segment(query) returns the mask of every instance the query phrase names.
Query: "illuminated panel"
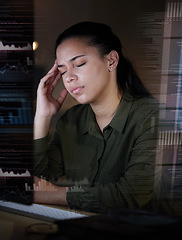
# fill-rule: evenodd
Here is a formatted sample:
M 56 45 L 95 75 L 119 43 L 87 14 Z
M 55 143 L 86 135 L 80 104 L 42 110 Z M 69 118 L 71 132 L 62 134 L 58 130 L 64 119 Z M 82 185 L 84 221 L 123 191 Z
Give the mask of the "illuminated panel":
M 32 134 L 33 130 L 32 87 L 32 81 L 33 73 L 32 69 L 33 59 L 33 51 L 32 47 L 33 39 L 33 0 L 24 1 L 20 0 L 15 1 L 11 0 L 7 0 L 0 4 L 0 198 L 3 199 L 30 204 L 32 202 L 33 196 L 32 192 L 26 191 L 25 184 L 33 187 L 32 176 L 33 152 Z
M 156 202 L 157 206 L 156 211 L 182 216 L 182 1 L 167 0 L 164 8 L 164 12 L 142 12 L 138 18 L 138 35 L 139 45 L 138 50 L 140 58 L 138 62 L 139 64 L 139 70 L 146 85 L 155 97 L 160 101 L 159 128 L 159 138 L 157 151 L 155 184 L 156 188 Z
M 138 42 L 137 54 L 138 58 L 137 62 L 138 64 L 138 70 L 140 74 L 142 80 L 153 96 L 159 99 L 160 93 L 160 83 L 161 73 L 162 51 L 163 36 L 164 20 L 164 12 L 143 12 L 139 14 L 137 21 L 137 37 L 136 39 Z
M 164 201 L 168 201 L 170 207 L 174 215 L 178 215 L 182 216 L 182 96 L 182 26 L 182 1 L 170 1 L 168 0 L 166 4 L 166 12 L 164 22 L 163 50 L 162 55 L 161 84 L 160 95 L 160 99 L 163 104 L 161 104 L 160 118 L 159 147 L 162 153 L 157 160 L 157 167 L 161 167 L 161 196 Z

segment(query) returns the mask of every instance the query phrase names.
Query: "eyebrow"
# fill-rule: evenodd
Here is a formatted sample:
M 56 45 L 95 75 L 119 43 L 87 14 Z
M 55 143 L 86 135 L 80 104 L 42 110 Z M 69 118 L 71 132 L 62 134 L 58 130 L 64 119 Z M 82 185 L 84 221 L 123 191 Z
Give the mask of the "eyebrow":
M 81 57 L 84 57 L 86 55 L 80 55 L 76 56 L 70 59 L 69 61 L 72 62 Z M 58 65 L 58 68 L 60 68 L 64 66 L 65 65 Z

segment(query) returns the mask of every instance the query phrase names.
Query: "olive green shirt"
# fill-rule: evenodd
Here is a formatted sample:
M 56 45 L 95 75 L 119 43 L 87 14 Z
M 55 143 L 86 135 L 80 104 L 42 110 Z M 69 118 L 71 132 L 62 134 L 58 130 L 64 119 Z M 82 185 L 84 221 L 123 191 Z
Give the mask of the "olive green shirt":
M 35 141 L 35 175 L 45 177 L 52 182 L 62 186 L 70 186 L 67 195 L 67 200 L 70 207 L 99 212 L 111 210 L 131 209 L 142 208 L 148 205 L 152 197 L 154 186 L 155 150 L 157 135 L 158 113 L 158 103 L 152 98 L 141 98 L 135 99 L 126 92 L 122 99 L 118 109 L 113 119 L 104 129 L 102 134 L 97 124 L 94 113 L 89 105 L 77 105 L 66 111 L 62 117 L 58 120 L 56 128 L 51 140 L 47 137 Z

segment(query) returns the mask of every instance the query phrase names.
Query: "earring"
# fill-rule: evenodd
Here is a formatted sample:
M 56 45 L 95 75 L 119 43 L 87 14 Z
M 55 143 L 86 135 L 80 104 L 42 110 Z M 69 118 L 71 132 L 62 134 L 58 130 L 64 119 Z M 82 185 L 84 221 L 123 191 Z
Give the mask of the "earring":
M 110 67 L 110 71 L 114 70 L 112 69 L 114 68 Z

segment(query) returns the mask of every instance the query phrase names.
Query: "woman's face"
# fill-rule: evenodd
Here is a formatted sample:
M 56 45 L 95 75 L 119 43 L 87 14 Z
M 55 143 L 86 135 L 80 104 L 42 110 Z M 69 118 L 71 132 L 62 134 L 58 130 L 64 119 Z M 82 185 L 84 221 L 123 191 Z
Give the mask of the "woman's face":
M 58 68 L 61 73 L 62 77 L 65 87 L 68 91 L 76 100 L 82 104 L 92 104 L 99 103 L 104 100 L 108 96 L 111 86 L 111 80 L 109 68 L 109 60 L 108 56 L 101 58 L 101 57 L 96 47 L 88 46 L 86 40 L 81 40 L 76 38 L 72 38 L 66 40 L 58 46 L 56 53 L 57 57 Z

